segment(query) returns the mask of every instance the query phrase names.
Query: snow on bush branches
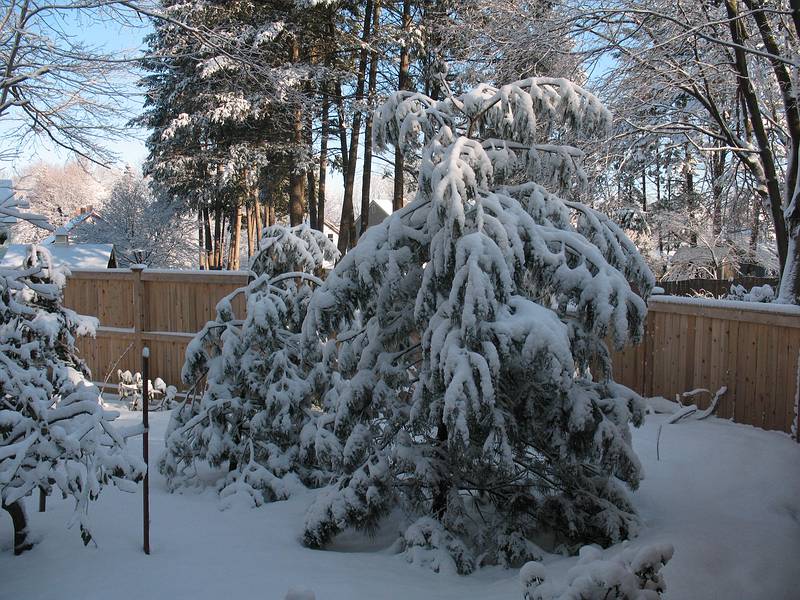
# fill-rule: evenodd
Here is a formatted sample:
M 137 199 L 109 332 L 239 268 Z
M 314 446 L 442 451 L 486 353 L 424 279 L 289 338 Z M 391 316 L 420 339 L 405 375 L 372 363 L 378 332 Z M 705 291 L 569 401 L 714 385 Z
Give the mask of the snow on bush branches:
M 182 376 L 186 384 L 193 385 L 205 379 L 205 388 L 200 398 L 186 403 L 174 412 L 167 434 L 166 448 L 159 465 L 171 488 L 194 483 L 199 462 L 214 467 L 227 466 L 229 471 L 220 483 L 220 493 L 224 505 L 239 497 L 252 505 L 288 497 L 292 490 L 302 484 L 320 485 L 322 475 L 316 467 L 304 433 L 311 416 L 316 387 L 313 359 L 320 351 L 302 347 L 299 332 L 313 288 L 317 283 L 323 262 L 335 260 L 339 253 L 325 235 L 304 225 L 291 228 L 275 225 L 266 229 L 258 251 L 251 264 L 256 278 L 245 287 L 236 290 L 217 304 L 216 320 L 208 322 L 188 346 Z M 240 321 L 234 314 L 233 301 L 242 293 L 246 302 L 246 316 Z
M 585 546 L 580 550 L 578 563 L 567 572 L 567 582 L 551 581 L 547 576 L 547 568 L 540 562 L 528 562 L 519 572 L 525 600 L 659 600 L 666 589 L 666 584 L 660 570 L 673 556 L 673 547 L 668 544 L 653 544 L 637 549 L 624 549 L 617 557 L 603 559 L 602 552 L 597 547 Z
M 61 304 L 64 274 L 52 266 L 49 254 L 43 247 L 32 246 L 24 264 L 17 269 L 0 269 L 0 496 L 3 508 L 11 514 L 15 531 L 15 553 L 28 549 L 27 522 L 22 499 L 38 488 L 49 494 L 55 488 L 75 500 L 75 515 L 85 544 L 92 540 L 87 517 L 88 503 L 97 497 L 103 484 L 112 483 L 126 491 L 134 490 L 144 471 L 144 462 L 126 452 L 125 436 L 136 432 L 113 429 L 111 422 L 117 415 L 102 408 L 98 389 L 86 379 L 88 373 L 75 348 L 76 336 L 94 334 L 96 319 L 78 315 Z
M 607 339 L 617 347 L 640 339 L 646 310 L 643 298 L 654 284 L 651 272 L 622 231 L 599 212 L 556 195 L 584 179 L 579 151 L 564 140 L 605 132 L 610 116 L 595 97 L 564 79 L 536 78 L 496 88 L 485 84 L 466 94 L 438 101 L 408 90 L 396 93 L 374 114 L 378 147 L 397 144 L 405 154 L 422 153 L 416 200 L 366 232 L 312 296 L 303 328 L 304 346 L 324 346 L 317 377 L 323 415 L 309 421 L 302 437 L 312 439 L 318 465 L 339 475 L 317 498 L 307 516 L 303 541 L 311 547 L 322 547 L 346 527 L 372 531 L 393 508 L 400 507 L 412 523 L 400 541 L 409 560 L 467 573 L 482 563 L 519 565 L 538 554 L 534 540 L 551 548 L 576 549 L 588 541 L 608 545 L 631 535 L 638 519 L 621 482 L 636 488 L 641 466 L 631 447 L 629 425 L 643 419 L 642 401 L 633 391 L 612 382 Z

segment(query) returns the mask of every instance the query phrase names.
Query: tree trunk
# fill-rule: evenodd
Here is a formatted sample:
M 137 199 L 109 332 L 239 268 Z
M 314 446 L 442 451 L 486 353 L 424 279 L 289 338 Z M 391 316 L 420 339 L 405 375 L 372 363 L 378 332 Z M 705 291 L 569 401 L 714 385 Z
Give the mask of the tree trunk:
M 666 184 L 667 202 L 667 206 L 672 207 L 672 202 L 673 198 L 672 193 L 672 169 L 668 165 Z M 667 164 L 669 165 L 669 160 Z
M 722 215 L 723 191 L 723 179 L 726 160 L 727 152 L 721 149 L 712 156 L 712 198 L 713 202 L 712 221 L 713 235 L 716 240 L 722 233 Z M 721 142 L 716 145 L 721 146 Z
M 787 258 L 786 264 L 782 272 L 781 282 L 779 290 L 778 300 L 783 303 L 800 305 L 800 177 L 796 183 L 785 211 L 786 226 L 788 231 Z M 795 157 L 800 162 L 800 153 Z
M 247 246 L 248 265 L 250 264 L 254 251 L 254 232 L 253 234 L 254 227 L 253 208 L 249 203 L 246 207 L 246 224 Z
M 646 170 L 644 166 L 642 169 L 641 180 L 642 202 L 642 209 L 645 213 L 647 210 L 647 198 L 646 193 L 647 195 L 646 176 Z
M 274 176 L 267 179 L 267 190 L 268 190 L 266 211 L 267 213 L 267 226 L 273 226 L 276 224 L 276 200 L 278 188 L 277 182 L 276 182 Z
M 229 225 L 228 215 L 224 212 L 222 212 L 221 221 L 220 238 L 221 236 L 219 250 L 220 256 L 219 269 L 226 269 L 230 261 L 230 254 L 228 254 L 228 260 L 226 260 L 226 229 Z
M 262 208 L 259 196 L 260 192 L 257 186 L 254 188 L 253 201 L 254 208 L 253 213 L 253 218 L 255 230 L 254 233 L 254 252 L 258 251 L 260 244 L 260 240 L 262 233 L 263 226 L 262 217 Z
M 325 220 L 326 180 L 328 161 L 328 141 L 330 121 L 329 120 L 329 97 L 328 86 L 326 85 L 323 91 L 321 123 L 320 155 L 319 164 L 319 175 L 317 199 L 317 229 L 324 232 Z
M 342 159 L 342 172 L 345 182 L 347 181 L 347 175 L 350 171 L 350 154 L 347 150 L 347 129 L 344 123 L 344 100 L 342 96 L 342 82 L 340 80 L 336 82 L 336 108 L 339 131 L 339 145 L 341 149 Z M 342 245 L 342 237 L 346 237 L 354 218 L 353 213 L 353 198 L 351 193 L 349 204 L 345 193 L 342 203 L 342 213 L 339 219 L 339 251 L 343 253 L 347 250 L 347 239 Z
M 304 199 L 304 185 L 305 173 L 300 168 L 298 162 L 300 151 L 304 144 L 302 107 L 298 106 L 294 108 L 293 123 L 293 142 L 295 147 L 294 152 L 295 159 L 290 167 L 289 208 L 290 226 L 300 225 L 303 221 L 305 212 Z M 292 63 L 298 63 L 300 50 L 299 43 L 296 36 L 292 37 L 291 56 Z
M 733 49 L 735 60 L 734 64 L 740 83 L 740 87 L 744 98 L 759 151 L 759 160 L 763 168 L 769 203 L 776 237 L 781 273 L 785 270 L 788 247 L 788 240 L 782 207 L 782 197 L 775 162 L 758 99 L 751 81 L 744 48 L 746 35 L 743 29 L 743 24 L 739 18 L 738 0 L 725 0 L 728 17 L 728 23 L 732 42 L 736 45 Z
M 14 531 L 14 555 L 20 555 L 25 551 L 31 549 L 33 545 L 28 539 L 27 519 L 22 499 L 9 504 L 2 503 L 2 508 L 9 513 L 11 517 Z
M 213 254 L 213 241 L 211 231 L 210 216 L 208 207 L 204 206 L 202 209 L 204 230 L 205 252 L 205 262 L 208 269 L 214 269 Z
M 411 0 L 403 0 L 402 26 L 404 37 L 403 43 L 401 47 L 400 58 L 398 89 L 403 90 L 410 89 L 409 82 L 410 57 L 409 53 L 407 37 L 411 27 Z M 393 210 L 398 210 L 402 208 L 404 203 L 404 159 L 400 151 L 396 146 L 394 154 L 394 178 L 393 201 Z
M 214 269 L 222 269 L 222 252 L 221 248 L 222 240 L 222 208 L 218 205 L 215 210 L 214 231 L 214 246 L 213 250 L 214 256 Z
M 743 0 L 751 12 L 751 16 L 755 21 L 765 47 L 770 56 L 770 62 L 781 93 L 786 119 L 786 128 L 791 141 L 789 155 L 787 159 L 786 180 L 786 205 L 788 205 L 797 183 L 798 171 L 798 151 L 800 147 L 800 105 L 796 94 L 793 89 L 790 72 L 785 63 L 780 60 L 781 49 L 764 9 L 763 0 Z M 797 7 L 793 7 L 793 13 L 797 11 Z
M 661 203 L 661 170 L 659 150 L 656 146 L 655 157 L 656 175 L 655 179 L 656 189 L 656 203 L 659 207 Z
M 349 165 L 348 160 L 349 156 L 347 138 L 347 129 L 345 123 L 345 113 L 343 100 L 342 83 L 340 79 L 336 82 L 336 97 L 337 119 L 337 123 L 340 146 L 341 161 L 343 173 L 347 173 Z
M 304 184 L 305 174 L 301 172 L 297 173 L 293 172 L 290 176 L 289 199 L 289 218 L 291 226 L 300 225 L 303 221 L 305 212 L 304 201 L 304 196 L 305 186 Z
M 378 54 L 374 45 L 370 60 L 368 87 L 369 110 L 365 123 L 365 138 L 364 142 L 365 150 L 362 178 L 361 211 L 361 234 L 365 232 L 369 225 L 369 210 L 371 190 L 372 140 L 373 118 L 372 112 L 377 83 Z M 377 39 L 379 34 L 380 0 L 374 0 L 372 21 L 373 25 L 373 38 Z
M 800 219 L 796 219 L 788 218 L 787 222 L 788 236 L 787 257 L 786 265 L 782 273 L 778 299 L 781 303 L 800 305 Z
M 783 214 L 787 245 L 785 263 L 782 267 L 779 301 L 786 303 L 800 304 L 800 199 L 800 182 L 797 177 L 800 170 L 800 103 L 792 84 L 791 74 L 786 64 L 780 60 L 781 48 L 764 9 L 763 0 L 744 0 L 756 23 L 764 45 L 770 56 L 770 62 L 781 92 L 786 118 L 786 126 L 791 142 L 787 160 L 784 207 Z M 800 1 L 790 0 L 792 20 L 795 28 L 795 39 L 800 39 Z
M 203 212 L 200 208 L 197 215 L 198 219 L 198 262 L 200 270 L 204 270 L 208 268 L 204 245 L 204 231 Z
M 316 197 L 317 187 L 315 169 L 309 169 L 306 173 L 306 184 L 305 188 L 306 198 L 306 204 L 308 208 L 309 218 L 309 225 L 315 229 L 320 229 L 316 226 L 318 217 L 317 212 L 317 202 Z
M 355 245 L 356 235 L 353 213 L 353 200 L 355 181 L 355 172 L 357 165 L 358 148 L 361 125 L 361 113 L 360 106 L 364 98 L 364 91 L 368 53 L 367 49 L 371 35 L 371 23 L 373 8 L 373 0 L 366 0 L 365 6 L 362 42 L 359 58 L 355 95 L 355 101 L 356 107 L 354 111 L 349 148 L 348 162 L 345 180 L 342 218 L 341 222 L 338 245 L 339 251 L 343 254 Z
M 698 236 L 695 224 L 695 209 L 696 211 L 693 174 L 690 157 L 689 144 L 685 144 L 685 188 L 686 208 L 688 212 L 691 226 L 690 242 L 692 246 L 697 246 L 698 240 Z
M 305 188 L 306 200 L 306 207 L 308 214 L 310 228 L 318 229 L 317 224 L 316 182 L 316 168 L 312 160 L 305 174 L 306 182 Z M 305 141 L 310 152 L 313 148 L 313 116 L 310 111 L 306 119 L 305 132 Z M 309 85 L 308 92 L 310 97 L 314 91 Z
M 755 263 L 756 261 L 760 222 L 760 210 L 758 201 L 757 200 L 752 203 L 753 211 L 751 225 L 751 231 L 749 243 L 749 250 L 751 258 Z

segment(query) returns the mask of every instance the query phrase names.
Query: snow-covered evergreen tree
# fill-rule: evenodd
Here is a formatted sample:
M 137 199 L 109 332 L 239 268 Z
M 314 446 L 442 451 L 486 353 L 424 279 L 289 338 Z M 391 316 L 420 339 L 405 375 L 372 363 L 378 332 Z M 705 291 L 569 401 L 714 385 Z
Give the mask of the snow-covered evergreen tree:
M 374 115 L 378 147 L 396 144 L 406 155 L 422 151 L 416 200 L 367 232 L 314 294 L 303 328 L 306 343 L 325 343 L 323 416 L 314 423 L 318 460 L 341 473 L 336 482 L 320 494 L 307 516 L 303 541 L 311 547 L 323 546 L 345 527 L 374 530 L 381 518 L 399 504 L 414 521 L 402 538 L 409 559 L 466 573 L 482 563 L 520 564 L 539 553 L 535 543 L 572 550 L 587 542 L 610 544 L 633 534 L 638 521 L 623 484 L 636 488 L 641 466 L 631 447 L 629 423 L 639 424 L 644 413 L 638 395 L 612 381 L 607 339 L 617 348 L 640 339 L 653 276 L 631 242 L 606 216 L 566 198 L 583 177 L 580 152 L 566 142 L 606 131 L 611 117 L 595 97 L 564 79 L 532 78 L 497 88 L 484 84 L 463 95 L 437 102 L 417 92 L 396 92 Z
M 92 539 L 87 516 L 89 501 L 96 499 L 103 485 L 111 483 L 125 490 L 136 490 L 134 482 L 143 476 L 144 463 L 126 452 L 125 432 L 111 426 L 116 414 L 105 410 L 100 401 L 100 393 L 87 377 L 88 372 L 75 347 L 76 336 L 93 334 L 97 319 L 81 316 L 61 305 L 65 275 L 51 264 L 49 253 L 41 246 L 32 246 L 25 263 L 16 269 L 0 269 L 0 497 L 3 507 L 12 517 L 15 535 L 14 550 L 18 554 L 30 547 L 23 499 L 38 488 L 49 494 L 55 488 L 75 500 L 75 515 L 83 541 L 88 544 Z M 0 209 L 0 213 L 42 224 L 37 217 L 20 213 L 9 198 Z
M 208 323 L 188 346 L 182 376 L 186 384 L 193 385 L 205 377 L 205 388 L 199 400 L 186 402 L 173 415 L 160 468 L 172 488 L 192 483 L 199 462 L 215 468 L 228 464 L 229 472 L 220 485 L 222 499 L 241 494 L 255 505 L 289 495 L 292 489 L 302 483 L 320 485 L 320 474 L 314 465 L 314 456 L 306 445 L 314 440 L 305 436 L 306 426 L 312 418 L 312 404 L 315 388 L 313 349 L 301 347 L 300 330 L 313 287 L 322 282 L 318 278 L 324 263 L 338 258 L 336 247 L 320 232 L 303 225 L 291 228 L 276 226 L 268 227 L 252 264 L 255 279 L 219 302 L 215 320 Z M 246 300 L 246 316 L 238 320 L 233 309 L 233 298 L 243 293 Z

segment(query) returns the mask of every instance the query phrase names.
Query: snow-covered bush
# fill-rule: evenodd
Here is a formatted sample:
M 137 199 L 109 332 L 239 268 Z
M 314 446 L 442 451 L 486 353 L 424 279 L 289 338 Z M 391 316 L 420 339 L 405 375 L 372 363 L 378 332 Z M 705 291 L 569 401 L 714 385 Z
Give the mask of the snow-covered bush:
M 653 286 L 654 278 L 632 243 L 608 218 L 582 204 L 554 195 L 545 185 L 569 195 L 572 184 L 583 179 L 579 151 L 562 140 L 603 132 L 610 116 L 595 97 L 563 79 L 535 78 L 496 88 L 485 84 L 464 95 L 439 102 L 415 92 L 397 92 L 375 114 L 376 140 L 381 148 L 394 143 L 407 154 L 422 152 L 416 200 L 366 232 L 355 249 L 346 255 L 313 296 L 303 328 L 306 344 L 323 343 L 323 416 L 312 424 L 318 462 L 339 473 L 337 481 L 316 499 L 307 516 L 304 543 L 322 547 L 345 527 L 372 530 L 392 508 L 400 505 L 414 522 L 402 538 L 409 555 L 441 566 L 434 545 L 447 552 L 459 572 L 467 573 L 478 563 L 520 564 L 536 555 L 535 541 L 555 547 L 575 548 L 587 542 L 611 544 L 631 535 L 639 522 L 622 484 L 637 487 L 641 466 L 631 447 L 629 424 L 641 422 L 644 406 L 636 393 L 612 382 L 607 339 L 618 347 L 641 338 L 646 306 L 629 281 L 645 296 Z
M 724 299 L 729 300 L 752 302 L 770 303 L 774 301 L 776 297 L 775 290 L 768 284 L 760 286 L 754 286 L 748 291 L 744 286 L 737 284 L 732 284 L 729 292 Z
M 126 452 L 125 432 L 113 429 L 111 422 L 117 415 L 102 408 L 99 390 L 87 380 L 88 373 L 75 348 L 76 336 L 93 335 L 97 320 L 79 315 L 61 305 L 65 275 L 53 266 L 44 247 L 31 246 L 26 262 L 17 269 L 0 269 L 0 496 L 3 508 L 11 514 L 15 531 L 15 554 L 30 548 L 23 499 L 38 488 L 49 494 L 55 488 L 75 500 L 75 520 L 79 523 L 81 537 L 87 545 L 92 539 L 87 514 L 89 501 L 96 499 L 103 485 L 111 483 L 127 491 L 134 490 L 144 471 L 144 462 Z
M 320 350 L 302 346 L 299 334 L 313 287 L 321 282 L 316 276 L 325 261 L 335 260 L 339 253 L 325 235 L 304 225 L 291 228 L 277 226 L 269 227 L 252 262 L 255 279 L 217 303 L 216 320 L 208 322 L 188 346 L 182 376 L 186 385 L 195 385 L 205 378 L 205 388 L 199 400 L 189 400 L 173 413 L 164 452 L 158 465 L 172 488 L 193 483 L 198 462 L 217 468 L 227 465 L 229 471 L 220 484 L 220 495 L 226 502 L 234 496 L 244 496 L 249 503 L 259 505 L 263 502 L 286 497 L 301 483 L 319 485 L 320 472 L 305 458 L 312 453 L 302 447 L 303 433 L 312 417 L 312 405 L 316 385 L 313 373 L 314 359 Z M 233 298 L 243 293 L 246 300 L 246 316 L 237 320 L 233 310 Z
M 569 570 L 564 583 L 548 579 L 546 566 L 539 562 L 528 562 L 519 572 L 525 600 L 658 600 L 666 590 L 666 584 L 660 570 L 673 556 L 673 547 L 668 544 L 652 544 L 636 550 L 630 549 L 624 550 L 617 556 L 605 559 L 598 548 L 591 546 L 581 548 L 578 564 Z

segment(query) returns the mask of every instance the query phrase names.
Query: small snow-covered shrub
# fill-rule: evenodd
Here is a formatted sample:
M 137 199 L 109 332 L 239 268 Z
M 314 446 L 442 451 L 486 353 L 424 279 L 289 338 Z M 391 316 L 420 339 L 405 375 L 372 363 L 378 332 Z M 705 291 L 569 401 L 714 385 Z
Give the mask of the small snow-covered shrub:
M 53 267 L 49 254 L 44 247 L 31 246 L 26 262 L 17 269 L 0 269 L 0 496 L 3 508 L 11 514 L 15 531 L 15 554 L 28 548 L 27 525 L 22 499 L 38 488 L 48 495 L 54 488 L 75 500 L 75 517 L 83 540 L 87 545 L 92 539 L 88 518 L 89 501 L 96 499 L 104 485 L 112 484 L 132 492 L 145 471 L 143 461 L 127 452 L 124 432 L 116 430 L 111 423 L 118 415 L 102 408 L 99 390 L 88 380 L 88 372 L 75 347 L 77 336 L 94 334 L 96 319 L 79 315 L 62 305 L 62 289 L 65 282 L 65 274 Z
M 731 300 L 751 302 L 770 303 L 774 301 L 776 297 L 775 290 L 768 284 L 760 286 L 754 286 L 748 291 L 744 286 L 737 284 L 732 284 L 729 292 L 725 297 L 726 300 Z
M 312 453 L 301 445 L 304 430 L 313 417 L 316 384 L 314 372 L 320 348 L 302 343 L 299 334 L 313 287 L 321 282 L 314 274 L 321 270 L 323 262 L 336 259 L 339 253 L 325 235 L 304 225 L 291 228 L 275 226 L 266 229 L 258 252 L 252 262 L 255 280 L 218 302 L 216 320 L 208 322 L 188 346 L 182 376 L 187 385 L 194 386 L 205 377 L 205 384 L 201 397 L 194 401 L 190 399 L 173 413 L 159 466 L 171 489 L 196 482 L 196 465 L 203 462 L 214 468 L 227 467 L 228 471 L 219 481 L 220 495 L 224 505 L 240 498 L 253 505 L 286 497 L 303 484 L 317 485 L 323 475 L 307 457 Z M 242 319 L 233 314 L 232 301 L 237 294 L 245 294 L 246 313 Z
M 470 551 L 461 540 L 446 530 L 440 522 L 429 517 L 422 517 L 407 528 L 401 540 L 404 555 L 410 563 L 429 568 L 435 572 L 439 572 L 468 574 L 474 569 L 474 559 Z
M 298 587 L 294 587 L 289 589 L 286 596 L 284 600 L 316 600 L 316 595 L 312 590 Z
M 604 559 L 598 547 L 586 546 L 581 549 L 579 563 L 568 571 L 566 581 L 562 582 L 548 580 L 546 567 L 541 562 L 529 562 L 519 572 L 525 600 L 658 600 L 666 590 L 666 584 L 660 570 L 673 556 L 673 547 L 668 544 L 654 544 L 637 549 L 624 550 L 617 556 Z
M 370 530 L 397 505 L 418 525 L 404 535 L 407 557 L 441 568 L 445 551 L 460 574 L 471 572 L 479 564 L 518 564 L 536 554 L 535 541 L 575 550 L 587 541 L 608 545 L 634 534 L 639 521 L 624 487 L 636 488 L 641 466 L 632 448 L 629 425 L 640 423 L 645 410 L 640 396 L 612 381 L 608 339 L 616 348 L 640 340 L 647 306 L 630 282 L 646 297 L 655 279 L 633 244 L 609 218 L 569 198 L 573 185 L 584 179 L 580 152 L 563 140 L 604 133 L 610 117 L 597 98 L 564 79 L 532 78 L 500 87 L 481 85 L 469 93 L 439 101 L 413 91 L 396 92 L 374 115 L 377 145 L 394 145 L 421 166 L 415 200 L 366 232 L 313 295 L 303 327 L 306 343 L 324 346 L 319 379 L 323 415 L 308 426 L 317 460 L 339 476 L 308 510 L 304 543 L 320 548 L 346 527 Z

